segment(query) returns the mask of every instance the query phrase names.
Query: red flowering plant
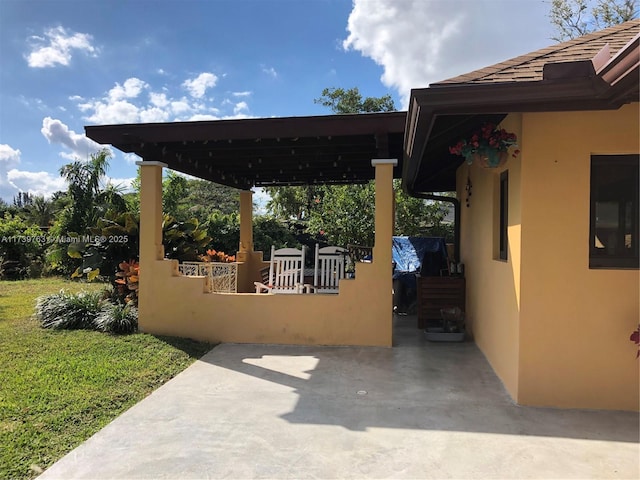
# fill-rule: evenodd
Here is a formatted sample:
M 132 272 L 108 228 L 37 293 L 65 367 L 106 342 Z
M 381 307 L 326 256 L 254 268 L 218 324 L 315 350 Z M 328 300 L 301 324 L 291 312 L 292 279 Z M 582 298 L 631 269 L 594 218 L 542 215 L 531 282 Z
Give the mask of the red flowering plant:
M 507 157 L 509 148 L 517 145 L 517 137 L 514 133 L 510 133 L 503 129 L 499 129 L 493 123 L 485 122 L 479 130 L 474 131 L 469 139 L 462 139 L 458 141 L 456 145 L 449 147 L 450 153 L 464 157 L 469 165 L 476 158 L 480 158 L 488 167 L 496 167 Z M 515 150 L 512 155 L 515 159 L 520 150 Z
M 629 339 L 637 345 L 638 345 L 638 351 L 636 357 L 636 358 L 640 357 L 640 323 L 638 327 L 638 328 L 631 334 Z
M 227 263 L 231 263 L 236 261 L 235 255 L 228 255 L 221 251 L 217 251 L 214 249 L 207 249 L 206 254 L 201 256 L 201 260 L 205 262 L 214 262 Z

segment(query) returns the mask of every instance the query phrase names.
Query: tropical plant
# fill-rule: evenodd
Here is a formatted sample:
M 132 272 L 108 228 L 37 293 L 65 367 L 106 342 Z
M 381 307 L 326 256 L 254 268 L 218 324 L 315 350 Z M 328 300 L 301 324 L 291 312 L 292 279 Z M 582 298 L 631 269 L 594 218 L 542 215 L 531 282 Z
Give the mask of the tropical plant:
M 70 243 L 67 248 L 67 255 L 73 258 L 81 259 L 82 262 L 71 275 L 71 279 L 86 276 L 90 282 L 99 275 L 110 280 L 114 280 L 121 258 L 137 258 L 139 250 L 139 223 L 138 216 L 130 212 L 118 213 L 109 210 L 105 217 L 98 219 L 96 227 L 87 229 L 90 234 L 79 237 L 75 237 L 76 241 Z
M 237 212 L 226 214 L 219 211 L 215 211 L 208 216 L 206 222 L 208 236 L 212 239 L 208 246 L 216 250 L 230 252 L 236 252 L 239 246 L 240 232 L 240 220 Z
M 96 316 L 94 320 L 94 326 L 97 330 L 108 333 L 119 334 L 127 334 L 136 332 L 138 325 L 138 310 L 132 303 L 123 304 L 106 302 Z
M 94 321 L 101 310 L 103 306 L 105 294 L 99 291 L 84 291 L 77 293 L 66 293 L 63 289 L 59 293 L 55 294 L 38 297 L 35 308 L 35 317 L 40 323 L 43 328 L 58 329 L 93 329 L 95 326 Z
M 27 217 L 30 222 L 44 229 L 48 229 L 53 222 L 55 211 L 55 207 L 52 201 L 44 198 L 44 196 L 34 196 L 32 203 L 27 208 Z
M 6 212 L 0 220 L 0 279 L 15 279 L 38 276 L 41 269 L 36 269 L 36 265 L 41 265 L 41 256 L 44 251 L 45 238 L 43 232 L 37 225 L 28 225 L 22 217 Z
M 201 260 L 205 262 L 210 262 L 229 263 L 237 261 L 235 255 L 229 255 L 222 251 L 217 251 L 213 249 L 208 249 L 205 254 L 201 256 Z
M 119 270 L 116 274 L 116 278 L 114 281 L 115 287 L 114 292 L 116 292 L 118 302 L 122 304 L 130 304 L 137 307 L 138 303 L 139 277 L 139 262 L 132 260 L 128 261 L 124 261 L 119 264 Z
M 163 241 L 165 249 L 165 255 L 167 258 L 176 259 L 180 261 L 197 261 L 200 255 L 206 248 L 211 239 L 207 234 L 206 227 L 205 229 L 195 217 L 182 222 L 169 215 L 164 215 L 162 227 L 163 231 Z
M 110 155 L 109 151 L 105 149 L 91 156 L 88 161 L 75 161 L 62 167 L 59 171 L 69 185 L 67 193 L 68 201 L 59 214 L 50 231 L 53 237 L 81 237 L 88 234 L 90 228 L 95 228 L 100 218 L 105 216 L 109 211 L 116 212 L 126 211 L 126 203 L 122 197 L 120 189 L 110 184 L 103 187 L 104 180 Z M 47 251 L 47 258 L 52 270 L 57 273 L 69 274 L 78 268 L 81 263 L 79 259 L 83 258 L 82 254 L 78 255 L 77 242 L 54 242 Z M 68 248 L 70 244 L 75 245 L 68 256 Z

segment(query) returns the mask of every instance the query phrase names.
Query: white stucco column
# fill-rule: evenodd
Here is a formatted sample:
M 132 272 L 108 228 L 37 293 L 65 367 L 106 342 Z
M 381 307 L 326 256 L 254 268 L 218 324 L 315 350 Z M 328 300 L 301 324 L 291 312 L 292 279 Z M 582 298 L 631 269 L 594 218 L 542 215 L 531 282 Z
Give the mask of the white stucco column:
M 253 242 L 252 217 L 253 211 L 252 196 L 253 192 L 250 190 L 242 190 L 240 193 L 240 235 L 239 252 L 251 252 L 254 248 Z

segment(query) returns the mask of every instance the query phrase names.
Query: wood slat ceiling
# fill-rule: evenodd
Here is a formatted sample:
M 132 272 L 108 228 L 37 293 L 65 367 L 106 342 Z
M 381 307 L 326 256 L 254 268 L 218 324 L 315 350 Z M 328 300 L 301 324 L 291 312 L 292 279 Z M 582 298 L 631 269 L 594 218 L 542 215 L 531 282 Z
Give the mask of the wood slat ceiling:
M 143 160 L 164 162 L 172 169 L 221 184 L 243 189 L 259 186 L 361 183 L 375 178 L 371 160 L 377 158 L 395 158 L 399 162 L 393 174 L 399 179 L 402 171 L 403 143 L 406 111 L 370 114 L 253 119 L 95 126 L 85 127 L 87 136 L 102 144 L 110 144 L 124 152 L 138 154 Z

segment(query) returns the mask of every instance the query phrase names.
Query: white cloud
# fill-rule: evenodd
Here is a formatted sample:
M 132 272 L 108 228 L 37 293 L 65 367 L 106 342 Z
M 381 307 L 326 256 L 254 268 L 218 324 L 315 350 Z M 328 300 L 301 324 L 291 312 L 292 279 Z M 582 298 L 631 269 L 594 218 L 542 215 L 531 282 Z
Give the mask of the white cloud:
M 122 178 L 113 178 L 107 176 L 105 184 L 110 184 L 116 187 L 124 193 L 128 193 L 133 192 L 132 182 L 134 181 L 136 177 Z
M 197 98 L 202 98 L 205 94 L 207 89 L 215 87 L 218 77 L 214 74 L 205 72 L 200 74 L 199 76 L 193 79 L 188 79 L 184 81 L 182 85 L 187 89 L 192 97 Z
M 189 118 L 189 121 L 201 121 L 218 120 L 221 118 L 217 116 L 209 114 L 195 114 Z
M 87 158 L 89 155 L 97 152 L 105 148 L 84 135 L 76 133 L 58 119 L 53 119 L 49 117 L 44 117 L 41 132 L 48 141 L 50 143 L 63 145 L 69 149 L 75 158 Z
M 77 101 L 77 106 L 84 114 L 83 119 L 94 124 L 147 123 L 175 121 L 212 120 L 222 118 L 246 118 L 249 107 L 246 101 L 236 102 L 224 101 L 216 107 L 212 98 L 205 95 L 207 89 L 215 85 L 217 78 L 212 74 L 204 73 L 195 78 L 184 81 L 181 85 L 191 90 L 191 96 L 173 97 L 167 85 L 156 91 L 146 82 L 137 78 L 128 78 L 123 84 L 117 83 L 101 98 L 85 99 L 78 96 L 72 98 Z M 238 98 L 248 96 L 251 92 L 239 92 Z
M 54 192 L 66 188 L 65 182 L 61 177 L 50 174 L 46 172 L 30 172 L 18 170 L 16 167 L 21 163 L 21 151 L 5 144 L 0 144 L 0 198 L 10 201 L 18 193 L 22 191 L 37 195 L 49 196 Z
M 92 110 L 93 114 L 89 116 L 85 117 L 85 119 L 96 124 L 108 124 L 131 123 L 135 123 L 139 121 L 139 108 L 135 105 L 127 101 L 123 100 L 112 102 L 105 102 L 97 100 L 79 106 L 82 111 L 87 111 Z
M 262 66 L 262 71 L 266 74 L 270 76 L 275 79 L 276 78 L 278 77 L 278 73 L 275 69 L 274 67 L 270 67 Z
M 137 155 L 133 153 L 124 153 L 123 156 L 127 164 L 134 164 L 137 162 L 142 160 L 142 158 Z
M 68 189 L 65 181 L 61 176 L 42 171 L 37 172 L 23 171 L 13 169 L 7 172 L 7 177 L 15 192 L 12 196 L 20 191 L 29 193 L 35 195 L 42 195 L 49 198 L 54 192 Z
M 253 93 L 250 91 L 241 91 L 237 92 L 232 92 L 232 95 L 236 97 L 246 97 L 251 95 Z
M 94 56 L 97 56 L 97 48 L 91 44 L 92 38 L 90 34 L 69 32 L 61 26 L 49 29 L 45 32 L 44 37 L 34 36 L 29 39 L 31 44 L 31 51 L 26 58 L 29 66 L 35 68 L 39 68 L 52 67 L 58 65 L 68 66 L 71 61 L 73 50 L 83 51 Z
M 383 67 L 384 72 L 381 78 L 383 84 L 398 91 L 406 108 L 411 88 L 427 87 L 430 83 L 461 74 L 529 52 L 547 45 L 538 43 L 541 38 L 550 38 L 550 31 L 545 2 L 496 0 L 489 2 L 458 2 L 438 0 L 354 0 L 347 28 L 349 34 L 343 43 L 343 48 L 357 50 Z
M 110 90 L 108 96 L 111 101 L 116 101 L 121 100 L 127 98 L 135 98 L 139 95 L 142 90 L 148 86 L 145 82 L 137 78 L 133 77 L 126 80 L 123 85 L 118 84 Z
M 151 107 L 140 111 L 140 121 L 144 123 L 148 123 L 165 122 L 169 120 L 169 112 L 158 107 Z
M 165 93 L 157 93 L 151 92 L 149 96 L 150 97 L 150 101 L 154 106 L 162 108 L 167 106 L 170 103 Z
M 174 114 L 179 115 L 185 114 L 191 111 L 192 107 L 186 99 L 180 99 L 182 100 L 172 101 L 170 105 L 171 110 Z
M 243 112 L 244 111 L 248 111 L 248 106 L 246 102 L 242 101 L 243 102 L 238 102 L 234 107 L 234 114 L 237 115 Z
M 0 165 L 5 169 L 18 165 L 20 162 L 20 158 L 21 152 L 19 149 L 17 150 L 6 144 L 0 144 Z

